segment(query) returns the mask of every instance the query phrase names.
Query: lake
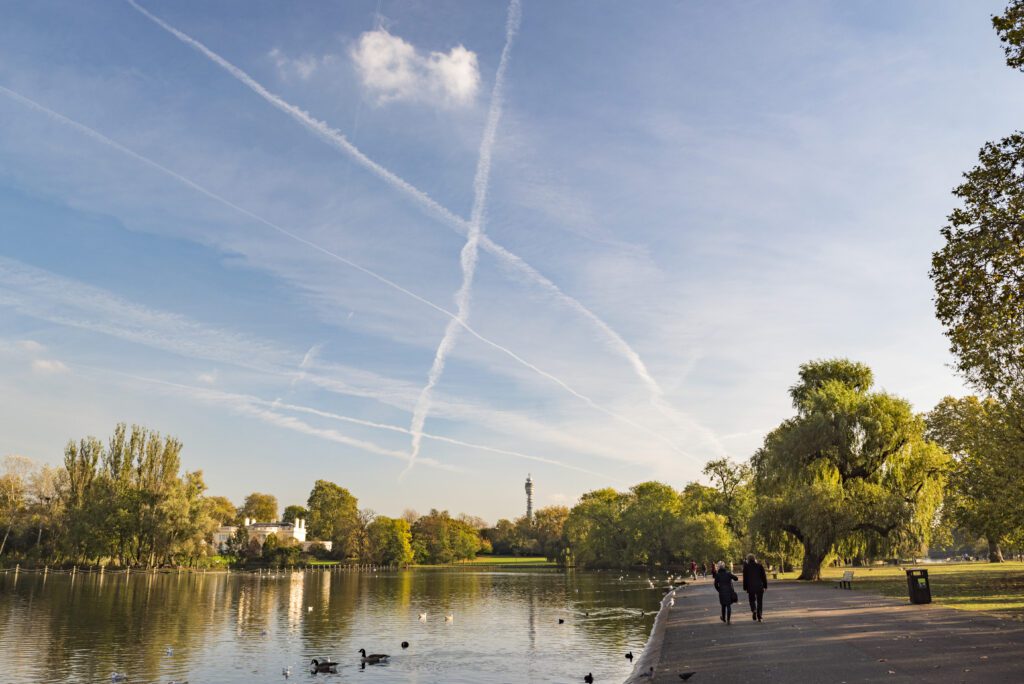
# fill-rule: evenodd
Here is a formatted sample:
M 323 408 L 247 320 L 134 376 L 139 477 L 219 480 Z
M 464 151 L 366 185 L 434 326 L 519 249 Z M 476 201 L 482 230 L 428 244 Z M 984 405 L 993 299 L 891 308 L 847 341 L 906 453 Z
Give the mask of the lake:
M 271 576 L 246 573 L 189 574 L 68 574 L 5 573 L 0 578 L 0 678 L 4 683 L 55 682 L 111 682 L 111 672 L 126 673 L 128 682 L 167 682 L 189 680 L 190 684 L 283 681 L 282 668 L 291 667 L 290 681 L 325 682 L 573 682 L 592 671 L 597 682 L 622 682 L 632 669 L 623 654 L 642 651 L 664 590 L 649 588 L 646 576 L 550 569 L 467 568 L 382 571 L 299 571 Z M 336 674 L 309 674 L 310 659 L 329 656 L 340 664 Z M 359 648 L 392 656 L 388 664 L 360 667 Z

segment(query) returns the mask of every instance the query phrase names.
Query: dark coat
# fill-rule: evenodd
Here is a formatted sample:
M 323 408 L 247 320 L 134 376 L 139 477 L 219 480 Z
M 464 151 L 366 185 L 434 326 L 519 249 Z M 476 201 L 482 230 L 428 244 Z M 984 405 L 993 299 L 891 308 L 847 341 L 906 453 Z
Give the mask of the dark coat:
M 723 606 L 731 605 L 734 592 L 732 585 L 732 581 L 737 581 L 740 579 L 724 568 L 716 571 L 714 575 L 714 588 L 718 591 L 720 603 Z
M 749 593 L 756 593 L 764 591 L 767 587 L 767 579 L 765 570 L 762 564 L 756 561 L 752 563 L 745 561 L 742 572 L 743 578 L 743 589 Z

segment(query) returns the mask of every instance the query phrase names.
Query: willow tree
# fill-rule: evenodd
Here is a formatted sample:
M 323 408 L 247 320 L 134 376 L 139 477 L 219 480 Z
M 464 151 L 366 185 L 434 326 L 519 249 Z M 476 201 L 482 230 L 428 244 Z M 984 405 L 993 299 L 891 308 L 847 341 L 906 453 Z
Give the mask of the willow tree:
M 800 367 L 798 383 L 789 390 L 797 414 L 768 434 L 762 447 L 753 455 L 754 483 L 758 503 L 754 524 L 763 534 L 782 530 L 801 542 L 804 552 L 801 580 L 820 579 L 820 568 L 826 557 L 845 541 L 871 539 L 884 551 L 916 550 L 926 543 L 941 500 L 948 455 L 937 445 L 924 439 L 924 421 L 914 415 L 907 401 L 883 392 L 872 392 L 873 374 L 867 366 L 842 359 L 809 362 Z

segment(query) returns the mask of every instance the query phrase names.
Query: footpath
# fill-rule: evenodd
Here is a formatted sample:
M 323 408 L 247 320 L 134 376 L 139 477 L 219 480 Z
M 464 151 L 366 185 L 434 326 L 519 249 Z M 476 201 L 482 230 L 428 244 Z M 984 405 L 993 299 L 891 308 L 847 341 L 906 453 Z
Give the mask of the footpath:
M 646 650 L 628 682 L 681 682 L 681 673 L 694 672 L 688 682 L 833 682 L 837 684 L 859 682 L 971 682 L 1024 682 L 1024 623 L 982 614 L 926 605 L 912 605 L 907 601 L 864 592 L 833 589 L 830 585 L 771 581 L 765 596 L 764 623 L 753 622 L 744 592 L 740 591 L 740 603 L 734 604 L 732 625 L 722 624 L 717 594 L 708 580 L 698 580 L 676 591 L 674 607 L 665 602 Z M 654 666 L 654 678 L 644 675 Z

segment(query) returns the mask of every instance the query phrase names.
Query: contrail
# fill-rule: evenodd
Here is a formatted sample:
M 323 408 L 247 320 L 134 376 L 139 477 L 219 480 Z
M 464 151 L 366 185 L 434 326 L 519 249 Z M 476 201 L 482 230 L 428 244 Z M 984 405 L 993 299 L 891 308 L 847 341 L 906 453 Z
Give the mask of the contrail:
M 518 0 L 511 0 L 508 9 L 505 44 L 501 54 L 496 74 L 486 123 L 480 146 L 474 181 L 474 199 L 472 207 L 467 240 L 460 253 L 460 264 L 462 272 L 462 282 L 455 296 L 457 307 L 457 321 L 469 321 L 472 286 L 478 261 L 478 246 L 482 232 L 483 218 L 489 184 L 493 148 L 502 111 L 504 82 L 512 47 L 521 19 L 521 8 Z M 412 469 L 419 453 L 425 421 L 430 409 L 433 390 L 442 375 L 448 353 L 455 345 L 460 328 L 454 318 L 447 323 L 444 335 L 438 346 L 428 376 L 427 382 L 416 402 L 411 422 L 412 439 L 409 462 L 403 474 Z
M 561 379 L 529 362 L 509 349 L 485 337 L 464 321 L 458 319 L 455 314 L 389 279 L 242 207 L 211 191 L 188 178 L 140 154 L 95 130 L 47 107 L 15 91 L 0 85 L 0 92 L 21 103 L 53 119 L 78 131 L 90 138 L 165 174 L 186 186 L 215 201 L 303 245 L 359 271 L 385 285 L 425 305 L 457 323 L 460 327 L 477 340 L 504 354 L 526 368 L 555 384 L 590 407 L 612 418 L 649 434 L 682 455 L 700 460 L 682 450 L 671 441 L 658 433 L 626 417 L 607 409 L 576 390 Z
M 460 233 L 468 235 L 471 230 L 470 223 L 442 205 L 426 193 L 370 158 L 352 143 L 342 132 L 271 92 L 247 73 L 200 42 L 154 15 L 132 0 L 126 0 L 134 9 L 182 42 L 193 48 L 212 61 L 273 106 L 292 118 L 332 146 L 346 154 L 392 187 L 402 192 Z M 578 300 L 567 294 L 552 281 L 522 259 L 485 235 L 478 236 L 478 245 L 550 293 L 554 298 L 589 320 L 610 339 L 612 348 L 624 356 L 642 382 L 652 394 L 652 402 L 660 412 L 671 418 L 679 413 L 665 404 L 663 391 L 650 374 L 638 353 L 604 321 Z

